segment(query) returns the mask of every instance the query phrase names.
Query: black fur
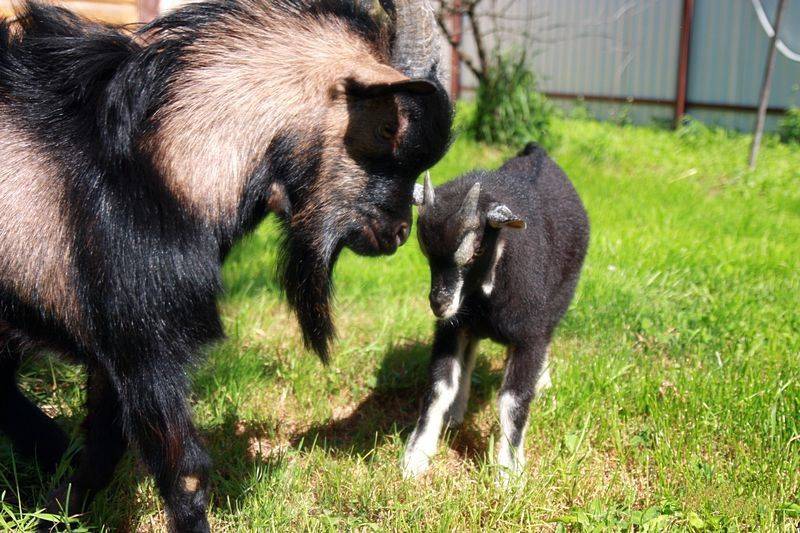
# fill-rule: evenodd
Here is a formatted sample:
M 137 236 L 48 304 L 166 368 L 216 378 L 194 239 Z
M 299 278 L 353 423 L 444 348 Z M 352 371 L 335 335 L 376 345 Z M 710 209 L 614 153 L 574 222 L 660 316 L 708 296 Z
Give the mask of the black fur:
M 141 29 L 142 41 L 120 30 L 88 22 L 61 8 L 26 3 L 13 30 L 9 21 L 0 21 L 0 108 L 43 146 L 58 169 L 52 179 L 65 186 L 64 214 L 71 244 L 81 320 L 77 329 L 64 322 L 66 318 L 24 298 L 0 281 L 0 428 L 12 438 L 18 451 L 37 456 L 41 465 L 52 470 L 68 444 L 63 432 L 20 393 L 14 379 L 21 356 L 49 347 L 87 365 L 89 376 L 85 444 L 71 480 L 70 501 L 66 501 L 67 483 L 54 493 L 48 507 L 53 511 L 68 503 L 75 512 L 110 481 L 115 465 L 129 444 L 137 446 L 156 480 L 175 530 L 206 531 L 209 459 L 197 437 L 187 402 L 188 372 L 203 347 L 224 336 L 216 304 L 221 288 L 220 265 L 233 244 L 267 215 L 273 184 L 285 194 L 281 208 L 287 239 L 282 277 L 289 301 L 297 311 L 307 341 L 324 359 L 333 330 L 329 307 L 331 270 L 341 247 L 353 245 L 353 228 L 337 226 L 330 250 L 319 250 L 321 227 L 290 220 L 291 209 L 305 205 L 309 183 L 317 177 L 323 155 L 314 130 L 290 129 L 274 138 L 245 187 L 237 215 L 213 227 L 196 217 L 171 194 L 156 170 L 144 140 L 158 128 L 157 113 L 167 103 L 169 82 L 186 66 L 188 46 L 213 22 L 227 16 L 259 23 L 254 2 L 224 0 L 187 6 Z M 451 108 L 440 85 L 434 94 L 418 97 L 399 95 L 412 117 L 407 140 L 391 157 L 363 162 L 375 180 L 360 209 L 373 208 L 384 218 L 406 216 L 416 175 L 441 157 L 448 144 Z M 369 41 L 383 37 L 377 26 L 354 2 L 275 0 L 273 8 L 341 19 L 353 31 Z
M 589 240 L 589 224 L 583 205 L 568 178 L 541 148 L 531 144 L 495 172 L 473 172 L 436 189 L 433 207 L 421 205 L 418 229 L 420 244 L 429 260 L 431 272 L 431 306 L 437 315 L 444 315 L 453 299 L 458 279 L 463 279 L 462 300 L 456 312 L 437 321 L 430 371 L 431 385 L 425 398 L 417 430 L 410 440 L 410 450 L 415 446 L 414 440 L 429 424 L 429 409 L 440 393 L 437 383 L 448 384 L 456 364 L 465 373 L 471 368 L 471 349 L 457 349 L 457 339 L 464 339 L 465 347 L 487 337 L 510 348 L 501 394 L 510 393 L 517 402 L 508 414 L 512 427 L 504 429 L 511 447 L 517 447 L 522 439 L 536 383 L 543 370 L 553 332 L 569 306 L 579 277 Z M 473 229 L 466 229 L 460 210 L 468 192 L 478 181 L 481 185 L 477 208 L 478 222 Z M 469 231 L 475 231 L 476 238 L 470 261 L 464 265 L 454 263 L 454 254 Z M 511 217 L 499 228 L 489 225 L 488 214 L 497 205 L 505 205 Z M 497 262 L 494 255 L 502 241 L 504 251 Z M 463 411 L 452 422 L 460 422 Z M 482 286 L 493 286 L 488 292 Z

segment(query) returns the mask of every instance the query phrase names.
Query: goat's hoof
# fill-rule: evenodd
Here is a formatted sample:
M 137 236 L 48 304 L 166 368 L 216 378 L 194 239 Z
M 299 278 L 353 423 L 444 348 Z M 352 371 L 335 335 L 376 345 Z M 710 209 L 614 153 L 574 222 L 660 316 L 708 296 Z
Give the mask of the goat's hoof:
M 495 486 L 506 490 L 512 488 L 521 482 L 523 478 L 523 471 L 520 469 L 513 469 L 501 466 L 498 470 L 495 480 Z
M 187 533 L 210 533 L 210 527 L 204 510 L 199 514 L 196 513 L 192 516 L 185 516 L 179 521 L 174 518 L 170 519 L 171 530 L 176 532 Z
M 402 467 L 404 479 L 416 479 L 423 475 L 428 469 L 430 462 L 430 457 L 423 452 L 415 451 L 405 453 L 403 458 Z
M 68 480 L 56 488 L 49 494 L 45 512 L 50 515 L 58 519 L 69 517 L 74 517 L 83 512 L 83 509 L 88 502 L 87 494 L 79 490 Z M 61 522 L 55 522 L 45 519 L 41 519 L 37 526 L 37 532 L 43 532 L 60 531 L 69 529 L 69 525 Z

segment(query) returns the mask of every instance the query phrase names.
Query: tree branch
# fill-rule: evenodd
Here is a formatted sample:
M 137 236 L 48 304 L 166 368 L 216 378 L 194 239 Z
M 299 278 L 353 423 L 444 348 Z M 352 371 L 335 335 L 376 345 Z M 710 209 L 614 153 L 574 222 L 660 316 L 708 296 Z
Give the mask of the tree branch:
M 442 2 L 442 9 L 437 12 L 436 21 L 448 42 L 460 59 L 480 82 L 484 79 L 483 73 L 473 58 L 463 52 L 462 39 L 463 31 L 456 35 L 448 28 L 444 20 L 444 16 L 443 12 L 446 10 L 453 14 L 462 15 L 461 10 L 456 10 L 446 5 L 445 2 Z
M 480 0 L 471 0 L 466 6 L 466 13 L 471 26 L 474 40 L 475 40 L 476 50 L 480 64 L 481 75 L 478 80 L 483 80 L 487 77 L 488 71 L 488 61 L 486 53 L 484 40 L 478 20 L 478 16 L 476 12 L 476 8 Z

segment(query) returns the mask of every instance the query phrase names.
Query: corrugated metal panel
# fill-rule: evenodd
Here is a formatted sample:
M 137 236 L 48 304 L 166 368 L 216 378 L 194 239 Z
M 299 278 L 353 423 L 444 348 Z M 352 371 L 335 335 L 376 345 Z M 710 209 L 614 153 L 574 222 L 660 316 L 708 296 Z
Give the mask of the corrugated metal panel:
M 678 48 L 678 33 L 676 29 L 679 22 L 681 2 L 675 0 L 661 1 L 653 0 L 634 2 L 630 0 L 532 0 L 514 2 L 511 13 L 515 19 L 507 24 L 503 46 L 507 49 L 524 48 L 531 58 L 531 64 L 542 78 L 542 86 L 546 91 L 658 98 L 671 98 L 675 90 L 676 70 L 666 66 L 676 64 Z M 474 41 L 469 33 L 467 53 L 475 55 Z M 464 85 L 474 86 L 475 78 L 467 74 Z
M 591 117 L 601 120 L 609 120 L 617 122 L 631 122 L 635 124 L 643 124 L 647 125 L 654 124 L 663 125 L 671 123 L 673 115 L 672 108 L 668 106 L 649 104 L 640 104 L 636 105 L 604 102 L 582 102 Z M 569 100 L 554 97 L 553 101 L 566 112 L 567 116 L 577 104 L 577 100 Z
M 690 102 L 704 102 L 756 106 L 768 50 L 769 39 L 761 28 L 750 0 L 699 0 L 696 4 L 689 76 L 688 98 Z M 795 87 L 800 80 L 800 64 L 793 62 L 778 53 L 770 98 L 770 106 L 784 107 L 797 103 L 798 99 Z M 702 109 L 690 106 L 689 113 L 702 121 L 743 130 L 753 129 L 754 112 L 737 112 Z M 783 22 L 788 30 L 797 32 L 800 28 L 800 9 L 789 9 Z M 774 3 L 764 2 L 770 16 L 774 15 Z M 774 118 L 767 126 L 774 126 Z
M 676 92 L 680 25 L 683 0 L 512 0 L 512 7 L 500 37 L 502 48 L 507 51 L 523 48 L 528 52 L 532 66 L 540 76 L 542 89 L 549 92 L 673 100 Z M 769 41 L 760 25 L 750 0 L 696 0 L 690 59 L 688 95 L 689 102 L 756 106 Z M 795 88 L 800 80 L 800 65 L 778 55 L 770 106 L 786 107 L 800 101 Z M 688 112 L 702 120 L 746 130 L 752 128 L 753 112 L 708 110 L 689 105 Z M 783 22 L 788 35 L 800 37 L 800 2 L 791 2 Z M 475 78 L 462 68 L 462 83 L 466 88 L 475 87 Z M 475 45 L 468 30 L 466 36 L 466 53 L 475 56 Z M 776 0 L 764 0 L 765 10 L 773 16 Z M 641 109 L 630 114 L 639 121 L 648 121 Z M 495 0 L 484 0 L 485 12 L 492 12 Z M 655 106 L 657 118 L 663 118 L 668 108 Z M 487 26 L 491 21 L 487 15 L 480 21 Z M 619 108 L 619 105 L 605 104 L 601 108 Z M 498 41 L 495 35 L 490 44 Z M 799 37 L 792 42 L 800 43 Z

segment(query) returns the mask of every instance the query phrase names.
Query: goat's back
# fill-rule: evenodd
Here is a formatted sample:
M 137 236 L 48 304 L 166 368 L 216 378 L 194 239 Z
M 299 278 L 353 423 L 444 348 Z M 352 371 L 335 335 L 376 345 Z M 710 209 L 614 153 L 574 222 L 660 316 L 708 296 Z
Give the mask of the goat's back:
M 549 335 L 567 310 L 572 299 L 589 243 L 589 220 L 582 202 L 571 182 L 561 168 L 539 147 L 529 145 L 519 156 L 510 160 L 495 172 L 481 174 L 482 188 L 492 200 L 506 204 L 513 212 L 525 220 L 527 226 L 525 230 L 504 229 L 505 258 L 498 273 L 498 286 L 494 296 L 508 302 L 515 314 L 523 313 L 527 316 L 536 317 L 542 333 Z
M 546 235 L 548 244 L 565 271 L 580 270 L 588 246 L 589 232 L 589 219 L 583 204 L 571 181 L 560 167 L 547 154 L 543 149 L 530 143 L 519 155 L 505 163 L 496 173 L 495 188 L 486 183 L 493 195 L 523 217 L 529 225 Z

